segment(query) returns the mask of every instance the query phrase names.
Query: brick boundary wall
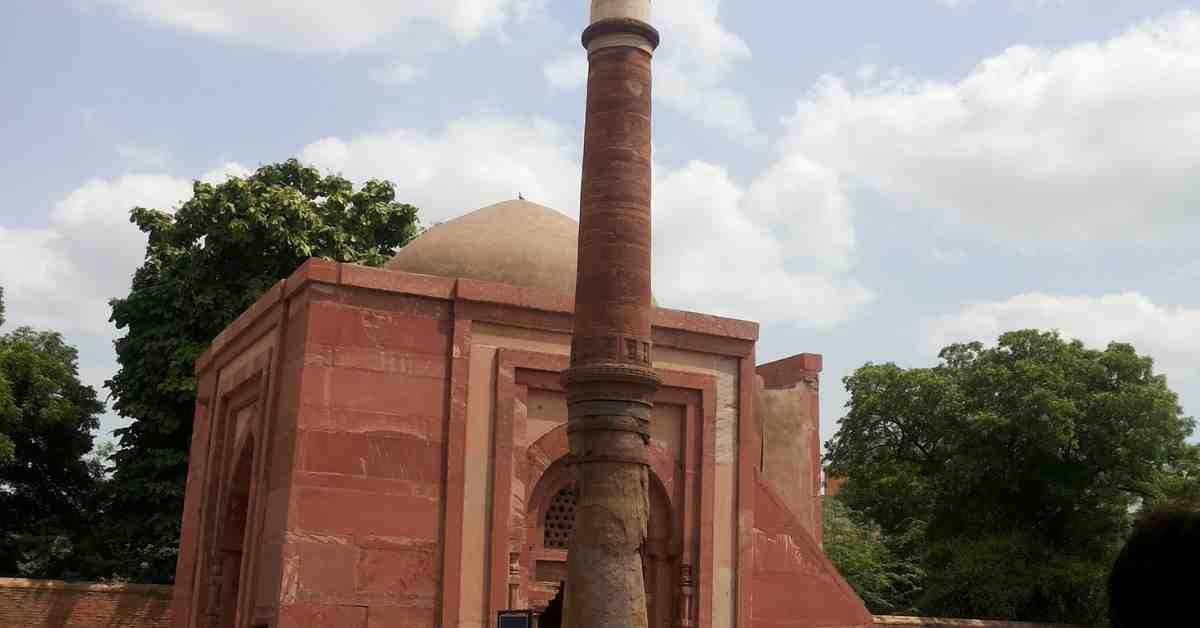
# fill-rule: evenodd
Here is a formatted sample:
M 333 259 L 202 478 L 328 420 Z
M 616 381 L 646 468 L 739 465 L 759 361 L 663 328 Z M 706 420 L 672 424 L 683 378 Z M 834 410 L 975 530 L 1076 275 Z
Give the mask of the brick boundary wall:
M 1047 624 L 993 620 L 983 620 L 894 616 L 875 616 L 875 626 L 900 626 L 912 628 L 1081 628 L 1076 626 L 1065 624 Z
M 131 584 L 116 585 L 8 578 L 0 578 L 0 628 L 170 628 L 172 619 L 171 606 L 172 586 Z M 874 626 L 921 628 L 1079 628 L 1071 625 L 982 620 L 893 616 L 875 616 Z
M 70 583 L 61 581 L 0 578 L 0 628 L 169 628 L 172 620 L 171 605 L 172 587 L 155 585 L 111 585 L 87 583 Z

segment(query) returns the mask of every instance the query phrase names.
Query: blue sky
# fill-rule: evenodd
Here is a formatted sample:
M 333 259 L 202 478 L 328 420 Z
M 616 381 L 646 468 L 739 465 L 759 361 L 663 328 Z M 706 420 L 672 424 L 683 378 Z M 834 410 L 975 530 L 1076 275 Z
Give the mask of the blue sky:
M 831 437 L 845 397 L 839 379 L 867 361 L 928 365 L 947 341 L 995 338 L 1000 331 L 1027 326 L 1055 328 L 1095 346 L 1121 339 L 1154 356 L 1192 415 L 1200 405 L 1200 219 L 1200 6 L 1189 2 L 1076 0 L 906 0 L 894 2 L 758 2 L 654 0 L 655 21 L 664 38 L 655 62 L 655 290 L 660 304 L 761 321 L 760 362 L 804 351 L 825 354 L 822 438 Z M 11 198 L 0 210 L 0 285 L 4 285 L 10 323 L 59 329 L 80 348 L 83 377 L 98 388 L 115 369 L 106 299 L 126 292 L 145 240 L 126 220 L 134 204 L 169 208 L 187 197 L 193 178 L 216 179 L 294 156 L 357 181 L 385 177 L 433 223 L 518 194 L 576 215 L 583 108 L 584 55 L 577 42 L 587 9 L 585 0 L 342 0 L 70 0 L 14 3 L 0 27 L 0 154 L 0 182 Z M 105 432 L 122 423 L 107 415 Z

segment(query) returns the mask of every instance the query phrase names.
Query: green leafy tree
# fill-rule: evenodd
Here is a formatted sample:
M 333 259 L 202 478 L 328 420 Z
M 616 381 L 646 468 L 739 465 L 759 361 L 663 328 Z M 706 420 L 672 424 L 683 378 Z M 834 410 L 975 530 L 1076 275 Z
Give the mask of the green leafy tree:
M 9 434 L 19 417 L 19 412 L 13 396 L 12 385 L 5 374 L 0 370 L 0 465 L 5 464 L 11 461 L 15 452 L 15 446 Z M 5 324 L 5 309 L 3 297 L 3 287 L 0 285 L 0 329 Z
M 22 327 L 0 336 L 0 443 L 4 450 L 0 465 L 0 575 L 43 578 L 69 578 L 81 574 L 80 567 L 97 553 L 93 521 L 90 517 L 98 492 L 98 475 L 86 456 L 92 448 L 92 431 L 98 427 L 98 416 L 104 409 L 93 388 L 80 383 L 76 349 L 64 342 L 61 334 Z
M 1200 511 L 1200 446 L 1193 446 L 1186 449 L 1183 455 L 1162 471 L 1160 478 L 1153 484 L 1154 492 L 1145 497 L 1141 510 L 1145 513 L 1156 511 Z
M 898 534 L 907 520 L 928 522 L 920 552 L 926 576 L 917 609 L 926 614 L 1094 623 L 1102 607 L 1103 577 L 1138 508 L 1191 499 L 1197 448 L 1186 441 L 1195 429 L 1150 358 L 1119 342 L 1097 351 L 1053 333 L 1025 330 L 1003 334 L 994 348 L 977 342 L 946 346 L 936 367 L 904 369 L 892 364 L 867 364 L 844 380 L 851 397 L 838 432 L 826 447 L 831 473 L 849 478 L 842 495 L 850 506 L 879 523 L 884 534 Z
M 322 175 L 315 169 L 293 160 L 263 167 L 246 178 L 230 178 L 222 184 L 194 183 L 193 197 L 176 210 L 133 208 L 130 219 L 149 237 L 145 260 L 134 276 L 129 296 L 111 301 L 113 322 L 127 333 L 115 343 L 120 369 L 108 383 L 118 413 L 135 421 L 119 432 L 120 447 L 113 457 L 115 468 L 109 515 L 115 554 L 124 557 L 121 574 L 136 581 L 169 582 L 173 579 L 196 391 L 193 363 L 219 333 L 276 282 L 290 275 L 310 256 L 379 267 L 418 232 L 416 208 L 396 201 L 392 183 L 371 180 L 357 190 L 343 177 Z
M 903 549 L 911 538 L 919 537 L 922 530 L 920 522 L 912 522 L 905 535 L 895 538 L 886 537 L 878 525 L 850 509 L 840 497 L 824 497 L 822 501 L 823 550 L 871 611 L 878 615 L 914 613 L 913 601 L 923 579 L 923 573 L 917 561 L 904 553 Z

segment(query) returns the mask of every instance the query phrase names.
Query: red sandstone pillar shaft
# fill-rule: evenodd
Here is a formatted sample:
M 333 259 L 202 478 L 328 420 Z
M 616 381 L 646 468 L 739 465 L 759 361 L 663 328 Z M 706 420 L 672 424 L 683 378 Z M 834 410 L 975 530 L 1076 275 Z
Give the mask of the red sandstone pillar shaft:
M 575 324 L 570 368 L 562 375 L 568 402 L 568 433 L 572 460 L 576 471 L 576 524 L 569 554 L 563 621 L 568 628 L 641 628 L 648 625 L 641 553 L 649 516 L 647 447 L 652 397 L 660 382 L 651 364 L 651 59 L 659 34 L 647 23 L 651 0 L 592 0 L 592 21 L 582 38 L 590 56 L 583 166 Z

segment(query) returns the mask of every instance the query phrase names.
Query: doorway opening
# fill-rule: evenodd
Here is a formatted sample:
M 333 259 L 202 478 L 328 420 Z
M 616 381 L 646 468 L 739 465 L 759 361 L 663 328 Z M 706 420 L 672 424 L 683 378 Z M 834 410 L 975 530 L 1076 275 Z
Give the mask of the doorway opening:
M 216 566 L 219 584 L 218 599 L 219 611 L 219 628 L 234 628 L 236 624 L 240 592 L 244 542 L 249 507 L 254 446 L 252 438 L 245 445 L 230 483 L 222 527 L 217 549 Z
M 677 590 L 678 555 L 672 551 L 673 519 L 669 499 L 663 485 L 652 474 L 649 489 L 650 514 L 646 539 L 641 551 L 648 626 L 655 628 L 664 628 L 672 625 L 674 596 L 670 593 Z M 576 515 L 576 495 L 574 482 L 567 482 L 545 501 L 541 511 L 542 551 L 562 552 L 552 560 L 538 559 L 538 563 L 555 563 L 560 567 L 549 571 L 541 579 L 544 586 L 566 576 L 565 558 L 573 537 Z M 540 615 L 537 624 L 538 628 L 561 628 L 563 599 L 566 583 L 560 580 L 557 593 Z
M 538 628 L 561 628 L 565 583 L 560 582 L 556 596 L 550 602 L 540 616 L 537 623 Z

